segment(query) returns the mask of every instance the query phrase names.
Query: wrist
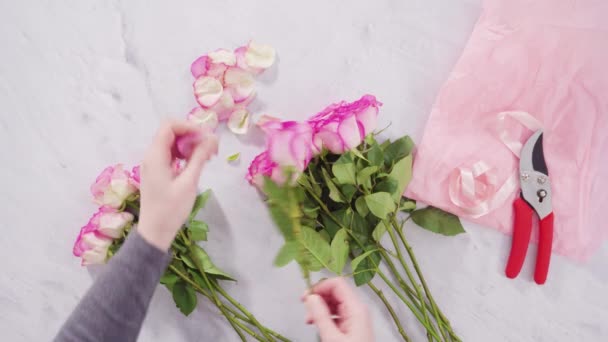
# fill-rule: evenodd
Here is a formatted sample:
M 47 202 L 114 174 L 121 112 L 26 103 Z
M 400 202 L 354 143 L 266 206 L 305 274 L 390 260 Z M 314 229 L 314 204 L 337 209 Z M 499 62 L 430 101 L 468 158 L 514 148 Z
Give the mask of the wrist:
M 142 219 L 138 225 L 137 230 L 140 236 L 147 242 L 158 249 L 163 252 L 167 252 L 175 236 L 175 233 L 171 233 L 164 227 L 159 226 L 147 221 Z

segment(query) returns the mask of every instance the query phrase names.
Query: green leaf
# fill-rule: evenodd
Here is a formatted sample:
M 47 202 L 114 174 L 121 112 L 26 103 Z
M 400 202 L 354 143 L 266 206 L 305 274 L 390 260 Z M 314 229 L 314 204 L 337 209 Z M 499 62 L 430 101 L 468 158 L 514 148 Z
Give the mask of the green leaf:
M 399 160 L 411 154 L 412 151 L 415 145 L 411 138 L 409 136 L 405 136 L 389 144 L 384 151 L 384 156 L 385 164 L 390 166 L 394 162 Z
M 202 221 L 195 220 L 191 220 L 188 226 L 192 240 L 197 241 L 206 241 L 207 239 L 207 234 L 209 230 L 207 223 L 206 223 Z
M 361 262 L 371 254 L 377 251 L 377 249 L 372 249 L 374 250 L 369 250 L 363 253 L 355 258 L 351 261 L 351 267 L 353 270 L 357 269 L 357 268 Z
M 387 229 L 386 224 L 385 226 L 384 221 L 379 221 L 372 234 L 373 239 L 378 242 L 380 242 L 383 235 L 386 233 Z
M 372 185 L 371 184 L 371 175 L 372 175 L 378 171 L 378 167 L 376 166 L 370 166 L 360 170 L 357 174 L 357 184 L 364 186 L 367 189 L 371 189 Z
M 233 162 L 238 160 L 240 156 L 240 153 L 236 153 L 234 154 L 233 154 L 227 157 L 227 161 L 229 162 Z
M 172 292 L 174 284 L 180 279 L 178 276 L 169 270 L 166 270 L 162 277 L 160 279 L 160 283 L 163 284 Z
M 329 264 L 331 260 L 331 252 L 329 243 L 321 237 L 319 233 L 312 229 L 307 227 L 302 227 L 301 229 L 299 241 L 305 252 L 304 258 L 310 261 L 310 269 L 313 271 L 317 271 L 323 268 L 323 267 L 332 270 Z
M 333 163 L 336 164 L 349 164 L 354 163 L 354 160 L 353 155 L 351 152 L 347 152 L 340 155 L 340 157 Z
M 376 249 L 372 249 L 365 252 L 356 258 L 351 262 L 351 267 L 353 270 L 353 277 L 357 286 L 360 286 L 367 283 L 372 280 L 375 275 L 377 271 L 380 260 L 380 256 Z M 358 260 L 354 268 L 352 268 L 353 264 L 354 260 L 365 255 L 365 256 Z
M 306 197 L 302 204 L 302 212 L 306 218 L 316 219 L 318 217 L 320 210 L 320 206 L 315 202 L 308 197 Z
M 181 255 L 180 257 L 184 264 L 188 267 L 192 269 L 197 269 L 197 268 L 194 262 L 189 256 L 185 255 Z
M 446 236 L 453 236 L 465 232 L 465 231 L 458 217 L 452 214 L 446 212 L 438 208 L 433 207 L 428 207 L 411 212 L 411 218 L 416 224 L 425 229 Z
M 332 257 L 330 265 L 333 272 L 337 274 L 341 274 L 344 267 L 345 266 L 349 251 L 348 239 L 348 235 L 345 229 L 340 229 L 335 235 L 330 245 Z
M 304 173 L 300 175 L 297 180 L 297 183 L 303 186 L 307 189 L 312 190 L 312 186 L 307 176 Z
M 187 316 L 193 311 L 197 304 L 197 298 L 194 289 L 189 285 L 182 281 L 179 281 L 173 285 L 172 290 L 172 295 L 175 303 L 182 313 Z
M 349 203 L 352 199 L 353 195 L 357 192 L 357 188 L 355 186 L 348 184 L 344 185 L 342 185 L 340 186 L 340 190 L 343 195 L 345 200 L 346 200 L 346 203 Z
M 364 218 L 360 215 L 358 213 L 354 212 L 349 208 L 348 210 L 349 214 L 349 222 L 348 226 L 359 242 L 363 244 L 367 244 L 370 236 L 371 231 L 370 230 L 370 226 Z
M 323 230 L 317 230 L 315 229 L 324 240 L 329 244 L 331 240 L 331 238 L 326 230 L 322 229 Z M 310 227 L 309 225 L 308 227 Z
M 211 190 L 207 190 L 197 196 L 195 200 L 194 204 L 189 217 L 189 221 L 192 221 L 194 218 L 198 213 L 205 205 L 211 195 Z
M 294 238 L 292 226 L 293 223 L 290 208 L 292 199 L 288 195 L 289 188 L 287 186 L 282 187 L 273 182 L 270 178 L 265 178 L 264 187 L 264 191 L 268 197 L 267 202 L 272 219 L 279 229 L 286 240 L 293 240 Z
M 392 194 L 396 192 L 399 185 L 398 181 L 394 179 L 390 178 L 387 178 L 387 179 L 383 181 L 378 183 L 374 188 L 374 192 L 386 192 Z
M 409 155 L 398 161 L 393 167 L 390 173 L 389 179 L 397 180 L 398 184 L 397 188 L 392 194 L 393 199 L 398 203 L 400 202 L 400 199 L 403 195 L 407 186 L 411 180 L 412 176 L 412 157 L 413 156 Z
M 382 150 L 379 145 L 375 142 L 371 145 L 371 147 L 369 151 L 368 151 L 367 155 L 370 165 L 381 167 L 383 165 L 384 161 L 384 154 Z
M 189 272 L 193 279 L 196 284 L 200 287 L 206 290 L 210 289 L 205 280 L 201 275 L 199 271 L 195 270 L 189 270 Z
M 337 180 L 338 184 L 347 184 L 356 185 L 356 169 L 354 163 L 349 163 L 341 164 L 335 163 L 332 167 L 332 171 Z
M 349 151 L 354 154 L 357 157 L 363 160 L 368 161 L 367 158 L 366 159 L 357 148 L 355 148 Z
M 416 209 L 416 201 L 404 198 L 403 197 L 400 205 L 399 208 L 400 211 L 406 212 L 410 212 Z
M 364 196 L 365 200 L 370 212 L 380 219 L 386 219 L 389 214 L 395 211 L 396 207 L 395 203 L 392 198 L 390 194 L 385 192 L 379 192 Z
M 323 168 L 322 173 L 324 178 L 327 186 L 329 190 L 329 195 L 330 199 L 337 203 L 346 203 L 343 199 L 343 195 L 342 194 L 334 183 L 327 171 Z
M 274 265 L 277 267 L 282 267 L 288 264 L 297 257 L 298 249 L 298 243 L 295 241 L 288 241 L 282 246 L 274 260 Z
M 215 278 L 226 280 L 236 281 L 235 279 L 223 271 L 213 264 L 209 256 L 200 246 L 196 245 L 192 245 L 191 251 L 191 255 L 194 262 L 198 265 L 203 268 L 204 272 L 211 275 Z
M 329 236 L 333 238 L 335 235 L 340 229 L 339 225 L 330 218 L 327 214 L 323 213 L 321 213 L 322 222 L 325 229 L 328 232 Z M 338 211 L 332 212 L 332 215 L 338 220 L 342 222 L 341 218 L 342 218 L 344 214 L 344 210 L 340 210 Z
M 369 210 L 364 197 L 359 197 L 355 202 L 355 208 L 358 213 L 363 217 L 366 217 L 369 212 Z

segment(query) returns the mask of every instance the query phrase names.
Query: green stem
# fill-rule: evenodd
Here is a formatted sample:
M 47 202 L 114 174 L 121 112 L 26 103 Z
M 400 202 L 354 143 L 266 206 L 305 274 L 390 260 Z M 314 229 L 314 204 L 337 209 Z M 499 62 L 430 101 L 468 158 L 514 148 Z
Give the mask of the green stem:
M 192 286 L 193 286 L 195 290 L 215 303 L 212 299 L 210 294 L 205 290 L 201 287 L 189 277 L 185 275 L 174 266 L 171 265 L 168 267 L 182 279 Z M 223 307 L 235 317 L 244 322 L 253 325 L 253 322 L 248 318 L 233 308 L 229 306 L 223 305 Z M 284 342 L 290 342 L 290 340 L 278 333 L 266 327 L 262 327 L 264 331 L 273 336 Z M 236 324 L 240 326 L 242 324 Z
M 197 258 L 195 256 L 191 249 L 189 252 L 190 256 L 198 270 L 201 274 L 203 279 L 211 294 L 211 298 L 215 303 L 218 308 L 227 319 L 233 328 L 238 334 L 242 341 L 246 342 L 246 338 L 244 336 L 242 332 L 238 327 L 234 320 L 228 314 L 225 308 L 219 299 L 217 295 L 214 290 L 210 280 L 208 279 L 207 275 L 204 271 L 204 269 Z M 183 235 L 183 231 L 179 230 L 186 242 L 187 240 Z M 194 247 L 189 248 L 196 248 L 199 246 L 194 244 Z
M 401 324 L 398 317 L 395 312 L 393 308 L 384 295 L 383 292 L 370 282 L 368 282 L 368 286 L 372 289 L 381 300 L 384 304 L 389 312 L 394 322 L 398 328 L 399 333 L 400 333 L 404 340 L 404 341 L 409 342 L 411 341 L 409 337 L 406 333 Z
M 420 280 L 425 293 L 430 303 L 437 321 L 438 322 L 443 320 L 446 324 L 450 335 L 454 335 L 451 327 L 448 320 L 441 314 L 440 316 L 440 311 L 432 295 L 424 277 L 420 269 L 415 255 L 411 246 L 406 239 L 401 228 L 398 223 L 395 214 L 390 221 L 392 225 L 396 231 L 406 250 L 408 254 L 416 272 Z M 447 340 L 447 338 L 441 326 L 438 327 L 444 339 Z
M 210 294 L 202 288 L 195 282 L 191 280 L 188 276 L 184 274 L 171 264 L 169 268 L 181 278 L 195 288 L 197 291 L 205 296 L 213 302 L 226 318 L 240 338 L 244 342 L 246 342 L 246 339 L 241 330 L 237 326 L 232 317 L 228 316 L 222 305 L 216 297 Z
M 423 296 L 418 285 L 417 285 L 412 273 L 409 267 L 405 261 L 402 254 L 401 249 L 400 249 L 392 227 L 391 228 L 390 224 L 385 223 L 385 225 L 397 254 L 398 259 L 404 270 L 408 278 L 414 287 L 417 295 L 420 301 L 421 306 L 420 310 L 424 318 L 429 326 L 433 326 L 429 320 L 426 310 L 425 305 L 425 301 Z M 437 321 L 439 321 L 439 317 L 437 317 Z M 430 340 L 430 335 L 428 335 L 428 336 Z
M 379 268 L 376 264 L 377 272 L 385 282 L 392 290 L 408 307 L 424 327 L 433 334 L 434 337 L 438 340 L 440 340 L 435 331 L 430 328 L 422 316 L 415 310 L 413 304 L 406 300 L 397 288 L 390 281 Z M 359 246 L 361 248 L 365 247 L 363 245 L 351 231 L 351 230 L 347 228 L 332 214 L 324 203 L 310 190 L 306 189 L 307 192 L 311 195 L 332 221 L 334 221 L 340 228 L 345 230 L 353 239 Z
M 268 335 L 265 329 L 253 315 L 242 305 L 232 297 L 222 288 L 219 285 L 215 284 L 217 291 L 233 305 L 241 311 L 245 316 L 249 318 L 253 325 L 257 327 L 264 336 L 270 341 L 274 340 Z
M 403 295 L 395 286 L 386 276 L 381 270 L 378 270 L 378 274 L 384 281 L 401 300 L 405 304 L 416 317 L 421 324 L 425 327 L 427 331 L 431 333 L 432 336 L 438 340 L 441 340 L 438 334 L 431 328 L 429 326 L 419 312 L 414 308 L 416 308 L 413 303 L 408 301 Z

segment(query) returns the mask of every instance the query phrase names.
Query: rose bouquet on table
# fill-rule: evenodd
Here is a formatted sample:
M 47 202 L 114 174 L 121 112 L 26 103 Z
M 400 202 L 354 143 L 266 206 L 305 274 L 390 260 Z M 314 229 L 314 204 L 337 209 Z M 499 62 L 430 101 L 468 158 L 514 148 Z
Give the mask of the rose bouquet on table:
M 426 330 L 429 341 L 459 341 L 449 322 L 443 314 L 431 294 L 403 228 L 405 221 L 410 218 L 424 228 L 446 235 L 454 235 L 464 231 L 458 218 L 435 208 L 416 209 L 416 202 L 402 196 L 412 175 L 412 141 L 408 136 L 392 141 L 377 142 L 375 132 L 380 104 L 372 95 L 367 95 L 352 103 L 341 102 L 330 106 L 305 122 L 271 121 L 261 125 L 267 136 L 267 149 L 255 158 L 250 166 L 247 178 L 267 196 L 267 204 L 272 217 L 285 239 L 285 243 L 276 256 L 275 265 L 282 266 L 294 260 L 298 263 L 310 288 L 310 272 L 325 270 L 338 274 L 344 274 L 345 267 L 350 260 L 350 274 L 357 286 L 368 285 L 386 307 L 404 340 L 410 340 L 392 306 L 375 284 L 373 279 L 378 276 L 410 310 Z M 402 219 L 400 213 L 410 213 L 408 218 Z
M 246 341 L 246 334 L 260 341 L 290 341 L 284 337 L 259 323 L 256 318 L 222 288 L 221 281 L 235 281 L 232 277 L 216 266 L 199 242 L 206 241 L 209 229 L 207 224 L 198 218 L 198 212 L 203 208 L 212 192 L 206 191 L 197 196 L 191 212 L 171 246 L 170 252 L 172 257 L 169 267 L 159 281 L 171 292 L 176 305 L 184 315 L 189 315 L 198 304 L 196 292 L 206 297 L 216 306 L 238 334 L 242 341 Z M 74 246 L 73 252 L 75 256 L 82 258 L 82 265 L 86 266 L 104 263 L 118 251 L 131 231 L 136 228 L 139 217 L 140 200 L 139 191 L 140 178 L 138 165 L 130 173 L 119 164 L 107 168 L 98 176 L 91 189 L 95 201 L 100 207 L 80 232 Z M 183 149 L 188 147 L 187 138 L 182 144 L 178 143 L 178 148 Z M 180 172 L 180 163 L 176 162 L 174 172 Z

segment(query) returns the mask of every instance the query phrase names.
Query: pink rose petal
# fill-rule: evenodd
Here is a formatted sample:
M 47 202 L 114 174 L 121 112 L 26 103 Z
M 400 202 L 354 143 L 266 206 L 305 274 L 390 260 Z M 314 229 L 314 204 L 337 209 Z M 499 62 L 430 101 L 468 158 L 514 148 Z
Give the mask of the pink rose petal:
M 206 76 L 201 77 L 197 78 L 193 85 L 194 91 L 195 96 L 198 103 L 202 106 L 208 108 L 216 104 L 221 97 L 223 93 L 223 87 L 221 83 L 215 78 Z
M 213 106 L 209 109 L 213 111 L 217 114 L 219 121 L 225 121 L 229 118 L 232 113 L 236 108 L 235 103 L 230 92 L 224 91 L 219 101 Z
M 260 116 L 255 125 L 261 128 L 267 123 L 272 122 L 280 122 L 280 119 L 270 115 L 264 114 Z
M 191 72 L 194 77 L 197 78 L 201 77 L 206 75 L 209 67 L 210 62 L 209 57 L 205 55 L 198 58 L 191 64 Z
M 181 136 L 177 137 L 175 144 L 175 148 L 173 152 L 174 157 L 178 159 L 189 159 L 193 152 L 195 147 L 198 145 L 202 138 L 202 134 L 199 132 L 194 132 Z
M 206 74 L 206 76 L 212 77 L 216 79 L 221 82 L 223 79 L 224 75 L 226 71 L 229 67 L 222 63 L 211 63 Z
M 231 67 L 226 72 L 224 76 L 224 85 L 231 93 L 235 102 L 237 103 L 242 101 L 248 98 L 253 94 L 254 90 L 254 80 L 251 74 L 239 68 Z
M 218 115 L 212 110 L 199 107 L 194 107 L 187 116 L 187 120 L 195 123 L 201 126 L 205 126 L 214 131 L 218 126 Z
M 349 116 L 339 123 L 338 132 L 344 144 L 346 149 L 351 149 L 357 147 L 361 143 L 362 139 L 359 127 L 355 116 Z

